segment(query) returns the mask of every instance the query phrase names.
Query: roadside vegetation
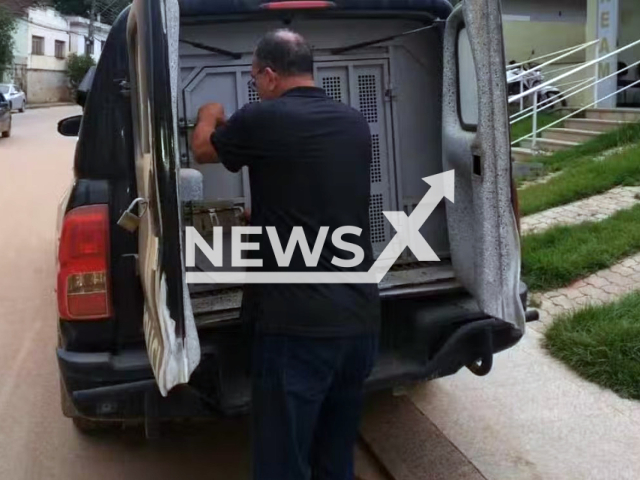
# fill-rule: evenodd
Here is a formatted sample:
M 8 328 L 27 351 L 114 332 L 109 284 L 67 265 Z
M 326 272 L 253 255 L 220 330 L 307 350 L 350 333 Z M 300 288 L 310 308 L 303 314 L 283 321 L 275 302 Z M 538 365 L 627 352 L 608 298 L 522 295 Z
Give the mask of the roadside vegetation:
M 531 116 L 527 118 L 517 122 L 511 126 L 511 141 L 515 141 L 531 133 L 533 128 L 533 120 Z M 543 112 L 538 114 L 537 122 L 538 128 L 542 128 L 563 117 L 560 112 Z
M 89 55 L 78 55 L 74 53 L 69 55 L 67 63 L 67 74 L 72 95 L 74 97 L 76 96 L 78 87 L 91 67 L 95 65 L 94 59 Z
M 605 160 L 599 161 L 587 159 L 566 169 L 546 182 L 525 188 L 519 191 L 520 214 L 524 216 L 529 215 L 605 192 L 617 186 L 625 186 L 640 185 L 640 147 L 626 149 L 618 153 L 613 154 Z
M 14 43 L 13 36 L 16 26 L 15 15 L 11 12 L 7 6 L 0 4 L 0 81 L 2 80 L 4 72 L 10 69 L 13 62 L 14 54 Z
M 543 164 L 549 173 L 567 168 L 582 160 L 588 160 L 612 149 L 640 142 L 640 122 L 628 124 L 618 129 L 604 133 L 590 140 L 570 149 L 555 152 L 549 155 L 544 155 L 532 157 L 530 161 Z
M 582 377 L 612 390 L 622 397 L 640 400 L 640 293 L 632 293 L 618 301 L 602 306 L 591 306 L 569 315 L 560 316 L 545 333 L 544 345 L 552 355 L 562 361 Z
M 585 379 L 612 390 L 622 397 L 640 400 L 640 291 L 603 306 L 592 306 L 559 316 L 545 332 L 544 347 L 555 357 L 564 363 Z M 533 292 L 548 291 L 567 286 L 580 279 L 604 269 L 640 251 L 640 205 L 619 212 L 601 221 L 554 227 L 539 233 L 526 235 L 522 239 L 522 278 Z M 543 174 L 559 172 L 544 183 L 527 186 L 519 191 L 520 209 L 522 215 L 528 215 L 599 194 L 621 185 L 640 185 L 640 122 L 602 135 L 577 147 L 547 156 L 534 157 L 531 161 L 543 164 Z
M 522 272 L 523 280 L 532 291 L 547 291 L 566 286 L 579 279 L 611 266 L 618 261 L 640 251 L 640 205 L 630 209 L 621 211 L 602 221 L 596 222 L 586 222 L 578 225 L 553 227 L 543 232 L 524 236 L 522 240 Z

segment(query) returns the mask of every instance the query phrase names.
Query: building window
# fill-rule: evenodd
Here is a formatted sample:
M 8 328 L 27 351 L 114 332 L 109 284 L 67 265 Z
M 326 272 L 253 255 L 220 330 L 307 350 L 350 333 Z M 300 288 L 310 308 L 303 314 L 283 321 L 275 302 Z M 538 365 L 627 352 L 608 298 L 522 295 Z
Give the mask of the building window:
M 44 37 L 36 36 L 35 36 L 36 35 L 32 36 L 32 54 L 35 55 L 44 55 Z
M 55 57 L 61 59 L 65 58 L 65 42 L 56 40 L 55 43 Z

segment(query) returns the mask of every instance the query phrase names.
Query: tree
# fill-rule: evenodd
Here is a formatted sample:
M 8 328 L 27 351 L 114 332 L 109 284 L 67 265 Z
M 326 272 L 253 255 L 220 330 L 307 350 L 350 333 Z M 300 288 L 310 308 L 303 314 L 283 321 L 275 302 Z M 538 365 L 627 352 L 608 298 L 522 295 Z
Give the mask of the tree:
M 92 5 L 95 9 L 95 14 L 100 16 L 101 21 L 111 25 L 119 13 L 127 6 L 131 3 L 131 0 L 50 0 L 51 5 L 59 12 L 65 15 L 76 15 L 88 18 L 91 15 Z
M 71 90 L 74 97 L 76 95 L 78 87 L 84 78 L 88 70 L 96 63 L 90 55 L 78 55 L 73 53 L 68 56 L 67 74 Z
M 90 1 L 82 0 L 51 0 L 51 6 L 57 11 L 64 15 L 74 15 L 86 17 L 89 15 L 91 5 Z
M 12 67 L 13 61 L 13 33 L 16 27 L 15 15 L 7 9 L 4 5 L 0 5 L 0 80 L 1 80 L 5 71 Z

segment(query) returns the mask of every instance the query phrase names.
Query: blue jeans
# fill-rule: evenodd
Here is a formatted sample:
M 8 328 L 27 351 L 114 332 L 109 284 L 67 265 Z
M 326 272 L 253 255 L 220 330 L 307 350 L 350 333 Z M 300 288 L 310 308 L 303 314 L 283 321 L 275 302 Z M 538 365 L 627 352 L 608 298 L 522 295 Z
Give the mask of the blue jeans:
M 363 401 L 363 383 L 371 371 L 377 351 L 377 335 L 334 338 L 318 338 L 298 336 L 257 334 L 255 341 L 253 359 L 252 411 L 253 419 L 253 480 L 352 480 L 354 475 L 353 450 L 357 435 Z

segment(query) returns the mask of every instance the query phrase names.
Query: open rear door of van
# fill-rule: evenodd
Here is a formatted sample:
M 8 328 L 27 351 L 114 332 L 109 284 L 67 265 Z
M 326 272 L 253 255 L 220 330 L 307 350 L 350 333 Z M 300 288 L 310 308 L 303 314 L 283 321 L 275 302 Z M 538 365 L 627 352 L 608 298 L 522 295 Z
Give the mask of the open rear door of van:
M 174 385 L 186 383 L 200 360 L 200 348 L 186 283 L 182 251 L 181 207 L 179 201 L 179 167 L 177 147 L 177 107 L 179 8 L 177 0 L 134 0 L 128 22 L 128 42 L 130 61 L 131 98 L 136 144 L 136 173 L 139 202 L 138 211 L 132 213 L 140 218 L 138 230 L 139 248 L 139 272 L 145 296 L 144 331 L 148 354 L 160 392 L 165 396 Z
M 473 295 L 483 312 L 495 318 L 512 324 L 521 334 L 524 330 L 525 315 L 519 294 L 521 257 L 519 236 L 512 196 L 510 142 L 500 0 L 464 0 L 457 5 L 447 22 L 444 41 L 443 118 L 443 154 L 444 171 L 455 169 L 455 204 L 447 202 L 447 217 L 453 265 L 458 279 Z

